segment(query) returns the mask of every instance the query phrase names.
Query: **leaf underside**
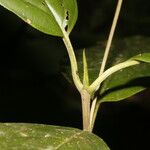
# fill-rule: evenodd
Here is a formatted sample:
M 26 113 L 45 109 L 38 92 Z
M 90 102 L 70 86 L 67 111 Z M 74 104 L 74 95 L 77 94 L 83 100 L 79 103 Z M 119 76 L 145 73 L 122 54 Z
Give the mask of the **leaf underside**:
M 100 95 L 99 99 L 104 102 L 112 101 L 119 101 L 127 98 L 135 94 L 144 90 L 145 88 L 150 87 L 150 64 L 148 64 L 150 61 L 150 38 L 147 38 L 139 36 L 134 36 L 136 37 L 129 37 L 124 39 L 116 40 L 113 42 L 107 64 L 106 68 L 108 68 L 114 65 L 130 59 L 130 58 L 136 60 L 143 62 L 141 64 L 127 68 L 121 70 L 113 74 L 104 81 L 101 88 Z M 98 45 L 94 47 L 88 48 L 86 48 L 86 52 L 87 56 L 90 82 L 91 83 L 98 77 L 99 71 L 99 70 L 104 52 L 105 47 L 102 43 L 102 45 Z M 76 55 L 77 55 L 78 62 L 79 66 L 79 73 L 82 79 L 83 70 L 82 69 L 82 50 L 78 50 Z M 67 71 L 66 73 L 64 73 L 67 78 L 71 78 L 71 77 Z M 63 68 L 65 70 L 69 70 L 67 66 L 67 69 Z M 143 63 L 146 62 L 148 63 Z
M 0 123 L 0 149 L 5 150 L 13 149 L 28 150 L 38 150 L 36 149 L 43 150 L 94 150 L 110 150 L 107 146 L 104 141 L 97 136 L 91 133 L 87 132 L 77 129 L 65 127 L 56 126 L 44 125 L 35 124 L 15 123 Z
M 62 29 L 62 28 L 66 30 L 67 30 L 68 34 L 70 33 L 74 26 L 76 22 L 78 13 L 77 5 L 76 0 L 30 0 L 0 0 L 0 5 L 13 12 L 14 13 L 30 25 L 35 28 L 47 34 L 53 35 L 56 36 L 63 36 Z M 56 13 L 56 15 L 54 15 L 52 11 L 48 8 L 48 4 L 51 6 Z M 61 24 L 58 24 L 58 23 L 57 19 L 60 18 Z

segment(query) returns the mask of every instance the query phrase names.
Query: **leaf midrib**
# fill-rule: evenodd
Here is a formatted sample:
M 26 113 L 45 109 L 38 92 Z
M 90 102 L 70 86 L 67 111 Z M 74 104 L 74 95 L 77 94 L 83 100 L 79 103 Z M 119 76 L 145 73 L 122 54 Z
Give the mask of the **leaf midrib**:
M 86 131 L 82 131 L 78 132 L 72 135 L 68 138 L 67 138 L 63 141 L 57 146 L 53 149 L 57 150 L 59 149 L 59 148 L 73 140 L 75 138 L 79 136 L 81 136 L 81 134 L 82 134 Z
M 30 2 L 27 2 L 24 0 L 21 2 L 24 3 L 26 5 L 31 5 L 29 6 L 34 7 L 43 13 L 47 16 L 50 16 L 50 13 L 49 13 L 45 11 L 39 7 L 35 5 Z M 25 19 L 23 19 L 26 23 L 26 19 L 29 19 L 25 17 L 24 18 L 23 14 L 19 13 L 16 15 L 22 18 L 22 17 Z M 17 11 L 13 9 L 14 8 L 7 7 L 7 9 L 12 11 L 13 12 Z M 43 26 L 40 26 L 40 27 L 44 29 Z M 4 7 L 6 6 L 1 5 Z M 52 14 L 51 16 L 54 17 Z M 45 1 L 44 0 L 44 2 L 45 2 Z M 46 6 L 45 5 L 45 7 L 46 7 Z M 48 10 L 49 10 L 49 9 L 48 8 Z M 39 24 L 38 25 L 39 27 Z

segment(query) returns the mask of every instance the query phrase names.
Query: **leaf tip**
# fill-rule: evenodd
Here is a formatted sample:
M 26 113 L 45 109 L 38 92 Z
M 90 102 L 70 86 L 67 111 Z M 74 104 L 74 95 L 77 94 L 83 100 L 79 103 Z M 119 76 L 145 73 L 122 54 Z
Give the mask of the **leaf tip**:
M 83 49 L 83 82 L 84 86 L 89 86 L 89 81 L 88 68 L 87 60 L 85 52 L 85 49 Z

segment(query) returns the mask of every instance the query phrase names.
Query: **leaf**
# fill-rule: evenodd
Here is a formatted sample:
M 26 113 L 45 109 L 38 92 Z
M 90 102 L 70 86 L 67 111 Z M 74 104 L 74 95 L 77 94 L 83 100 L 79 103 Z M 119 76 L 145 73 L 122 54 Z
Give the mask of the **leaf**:
M 11 149 L 30 150 L 38 150 L 36 149 L 43 150 L 80 150 L 78 149 L 87 150 L 109 150 L 108 146 L 104 143 L 104 141 L 97 136 L 91 133 L 77 129 L 72 128 L 55 126 L 45 125 L 34 124 L 16 123 L 0 123 L 0 149 L 5 150 Z
M 102 102 L 115 101 L 117 101 L 125 99 L 141 91 L 150 86 L 150 64 L 146 63 L 140 63 L 142 64 L 123 69 L 113 74 L 104 81 L 102 85 L 100 93 L 102 94 L 99 98 Z M 137 60 L 145 62 L 149 62 L 150 44 L 150 38 L 147 38 L 139 36 L 134 36 L 136 37 L 129 37 L 124 39 L 116 40 L 113 42 L 107 64 L 106 69 L 114 65 L 125 61 L 131 58 Z M 100 45 L 98 45 L 94 47 L 88 48 L 86 48 L 87 59 L 88 61 L 89 75 L 90 83 L 91 83 L 97 78 L 99 74 L 99 70 L 104 52 L 105 47 L 103 43 Z M 83 74 L 82 67 L 82 50 L 78 50 L 76 55 L 77 55 L 78 62 L 79 68 L 79 74 L 82 79 Z M 70 78 L 70 76 L 68 72 L 65 73 L 65 77 L 66 76 Z M 63 68 L 63 70 L 69 70 L 67 67 L 67 69 Z M 138 54 L 142 54 L 143 55 L 138 55 Z
M 35 28 L 45 33 L 56 36 L 63 36 L 62 30 L 66 30 L 68 33 L 69 34 L 73 28 L 76 22 L 78 13 L 76 0 L 29 0 L 0 0 L 0 5 L 11 11 L 21 18 L 26 22 Z
M 142 53 L 144 54 L 140 54 L 132 58 L 132 59 L 144 62 L 150 63 L 150 53 Z
M 147 63 L 142 63 L 138 65 L 123 69 L 110 76 L 104 83 L 102 87 L 101 91 L 102 97 L 101 95 L 100 99 L 102 102 L 115 101 L 119 101 L 127 98 L 131 96 L 144 90 L 148 87 L 150 86 L 150 64 L 148 64 L 150 61 L 150 53 L 145 53 L 141 54 L 140 54 L 132 58 L 132 59 L 137 60 L 142 62 L 146 62 Z M 150 47 L 149 50 L 142 51 L 145 52 L 150 52 Z M 124 54 L 130 51 L 128 51 L 124 52 L 123 55 L 126 55 Z M 141 45 L 143 44 L 141 41 Z M 133 50 L 134 52 L 136 51 L 134 50 Z M 134 40 L 133 43 L 134 45 Z M 118 59 L 117 62 L 118 64 Z M 141 51 L 140 52 L 142 53 Z

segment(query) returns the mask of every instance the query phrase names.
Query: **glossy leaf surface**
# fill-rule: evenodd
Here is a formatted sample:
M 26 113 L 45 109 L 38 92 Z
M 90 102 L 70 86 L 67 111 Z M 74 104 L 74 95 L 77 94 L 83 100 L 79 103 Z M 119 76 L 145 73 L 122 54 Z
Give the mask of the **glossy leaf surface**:
M 94 150 L 109 150 L 109 149 L 102 139 L 95 135 L 78 129 L 63 127 L 46 125 L 30 124 L 4 123 L 0 123 L 0 149 L 5 150 L 11 149 L 30 150 L 38 150 L 36 149 L 43 150 Z
M 76 22 L 78 13 L 76 0 L 29 0 L 0 0 L 0 5 L 11 11 L 21 18 L 26 22 L 35 28 L 45 33 L 56 36 L 63 36 L 62 29 L 68 31 L 66 32 L 70 33 L 74 26 Z

